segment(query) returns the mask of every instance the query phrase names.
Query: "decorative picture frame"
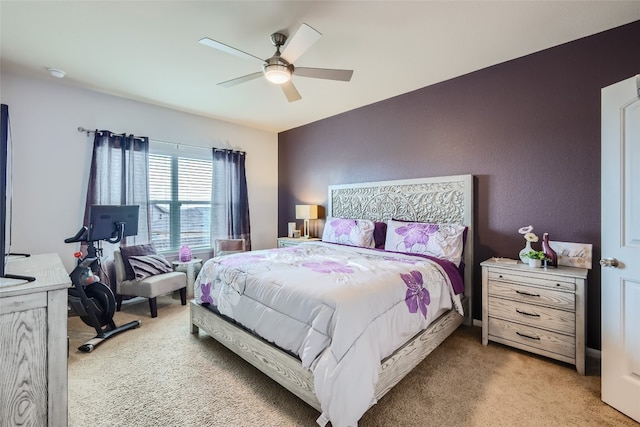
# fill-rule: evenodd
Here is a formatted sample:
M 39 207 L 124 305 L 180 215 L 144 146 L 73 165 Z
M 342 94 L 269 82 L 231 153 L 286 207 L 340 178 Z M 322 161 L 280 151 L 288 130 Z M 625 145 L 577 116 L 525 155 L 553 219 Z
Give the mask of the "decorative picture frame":
M 575 243 L 567 242 L 549 241 L 549 244 L 553 250 L 558 254 L 558 265 L 583 268 L 592 269 L 592 244 Z

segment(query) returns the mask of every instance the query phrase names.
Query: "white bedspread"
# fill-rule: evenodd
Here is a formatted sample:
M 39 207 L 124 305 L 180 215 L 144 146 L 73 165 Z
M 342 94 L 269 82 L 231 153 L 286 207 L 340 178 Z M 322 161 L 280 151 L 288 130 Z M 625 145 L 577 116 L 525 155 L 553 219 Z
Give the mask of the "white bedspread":
M 367 409 L 376 402 L 374 395 L 380 361 L 453 306 L 462 315 L 461 303 L 444 271 L 437 263 L 421 257 L 315 242 L 309 242 L 293 247 L 240 253 L 212 259 L 205 263 L 195 283 L 196 302 L 214 304 L 219 312 L 233 319 L 256 334 L 299 357 L 303 366 L 313 371 L 315 388 L 323 413 L 320 419 L 329 419 L 334 427 L 354 426 Z

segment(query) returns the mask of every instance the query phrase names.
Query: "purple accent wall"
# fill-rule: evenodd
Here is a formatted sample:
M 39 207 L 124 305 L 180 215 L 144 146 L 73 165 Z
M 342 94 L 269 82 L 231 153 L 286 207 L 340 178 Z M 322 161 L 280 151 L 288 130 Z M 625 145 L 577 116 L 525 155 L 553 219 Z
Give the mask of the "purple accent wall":
M 327 207 L 327 186 L 333 184 L 465 174 L 474 174 L 476 234 L 474 281 L 474 317 L 479 319 L 481 312 L 481 276 L 479 262 L 493 256 L 516 257 L 526 242 L 516 230 L 531 223 L 539 237 L 546 231 L 552 240 L 594 244 L 594 267 L 588 277 L 587 346 L 600 349 L 600 270 L 597 263 L 600 258 L 600 98 L 601 88 L 640 73 L 638 42 L 640 38 L 640 20 L 630 24 L 491 67 L 300 127 L 279 134 L 279 235 L 286 235 L 288 221 L 294 220 L 295 203 L 313 203 Z

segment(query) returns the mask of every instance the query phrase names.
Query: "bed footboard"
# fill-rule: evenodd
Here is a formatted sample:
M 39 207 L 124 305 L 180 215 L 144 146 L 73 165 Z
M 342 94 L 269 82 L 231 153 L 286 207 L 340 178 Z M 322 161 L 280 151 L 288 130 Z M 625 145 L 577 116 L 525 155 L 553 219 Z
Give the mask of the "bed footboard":
M 378 400 L 382 397 L 413 369 L 420 363 L 463 323 L 465 318 L 459 314 L 454 310 L 450 310 L 432 323 L 429 327 L 417 335 L 411 340 L 397 350 L 391 355 L 382 361 L 379 372 L 379 379 L 376 387 L 375 396 Z
M 301 362 L 297 359 L 264 340 L 227 321 L 212 311 L 191 300 L 190 306 L 191 320 L 191 332 L 196 335 L 201 329 L 252 365 L 320 412 L 321 408 L 314 391 L 313 374 L 302 367 Z M 418 334 L 381 363 L 375 394 L 377 401 L 381 398 L 463 323 L 464 318 L 452 309 L 435 321 L 426 329 Z
M 313 383 L 313 373 L 303 368 L 300 361 L 269 343 L 253 335 L 225 320 L 210 310 L 192 300 L 190 304 L 191 320 L 191 333 L 198 333 L 199 328 L 205 332 L 284 387 L 321 413 L 320 404 L 315 394 Z

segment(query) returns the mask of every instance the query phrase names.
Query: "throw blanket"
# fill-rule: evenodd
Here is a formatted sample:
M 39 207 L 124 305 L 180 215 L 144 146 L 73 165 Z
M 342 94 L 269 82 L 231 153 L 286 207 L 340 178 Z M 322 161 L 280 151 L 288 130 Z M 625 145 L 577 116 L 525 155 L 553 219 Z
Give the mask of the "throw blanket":
M 418 256 L 316 242 L 309 242 L 293 247 L 248 252 L 214 258 L 206 262 L 196 281 L 195 298 L 198 303 L 215 305 L 220 313 L 233 319 L 257 335 L 298 356 L 303 366 L 313 371 L 315 390 L 323 411 L 318 423 L 330 421 L 334 427 L 354 426 L 367 409 L 376 402 L 374 395 L 380 361 L 427 326 L 443 313 L 453 307 L 462 315 L 460 299 L 453 289 L 450 278 L 438 262 Z

